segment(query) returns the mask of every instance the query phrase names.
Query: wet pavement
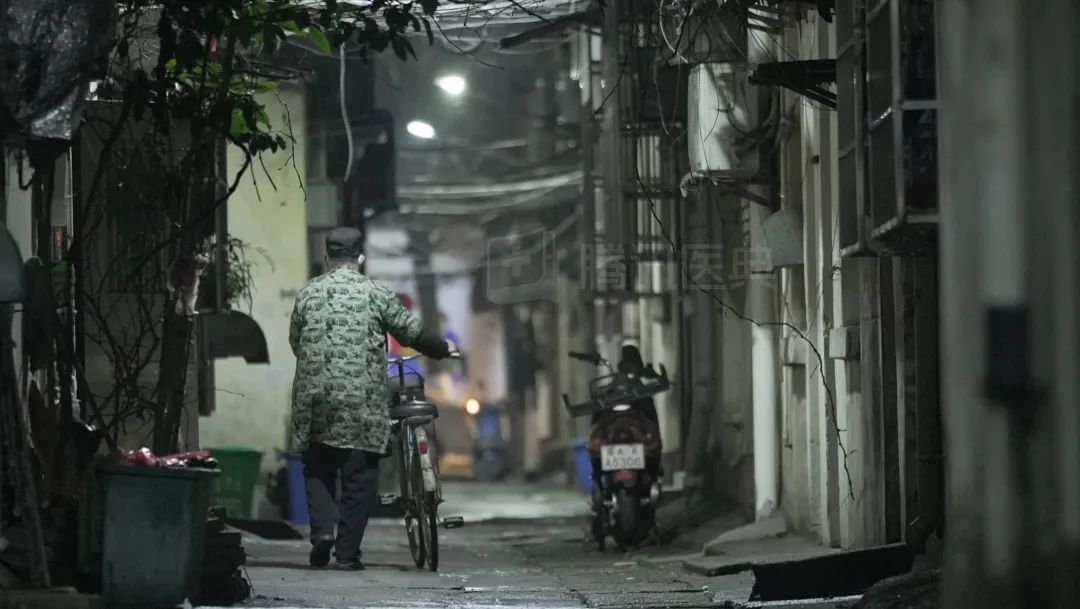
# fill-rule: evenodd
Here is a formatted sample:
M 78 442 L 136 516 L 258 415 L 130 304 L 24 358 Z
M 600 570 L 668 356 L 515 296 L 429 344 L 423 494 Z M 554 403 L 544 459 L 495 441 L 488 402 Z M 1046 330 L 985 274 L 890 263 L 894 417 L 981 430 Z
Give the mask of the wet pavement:
M 412 565 L 403 527 L 397 520 L 372 521 L 364 545 L 365 572 L 341 572 L 307 567 L 307 542 L 245 539 L 253 597 L 244 607 L 327 609 L 366 608 L 467 608 L 532 607 L 543 609 L 582 608 L 684 608 L 745 606 L 753 583 L 750 573 L 711 578 L 690 573 L 683 568 L 679 547 L 646 548 L 630 554 L 599 551 L 585 540 L 584 498 L 569 491 L 514 485 L 482 485 L 450 484 L 444 489 L 447 500 L 439 514 L 463 516 L 468 524 L 462 529 L 440 530 L 440 568 L 438 574 L 419 570 Z

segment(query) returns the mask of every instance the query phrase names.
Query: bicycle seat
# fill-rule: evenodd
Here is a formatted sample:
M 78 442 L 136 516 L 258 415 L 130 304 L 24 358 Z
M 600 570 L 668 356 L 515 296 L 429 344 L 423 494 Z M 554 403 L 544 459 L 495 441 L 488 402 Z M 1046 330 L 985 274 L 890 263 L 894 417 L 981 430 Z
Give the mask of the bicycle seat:
M 391 405 L 390 410 L 390 418 L 394 420 L 399 420 L 417 418 L 426 418 L 431 419 L 438 418 L 439 415 L 437 407 L 428 402 L 416 401 L 409 401 L 404 403 Z

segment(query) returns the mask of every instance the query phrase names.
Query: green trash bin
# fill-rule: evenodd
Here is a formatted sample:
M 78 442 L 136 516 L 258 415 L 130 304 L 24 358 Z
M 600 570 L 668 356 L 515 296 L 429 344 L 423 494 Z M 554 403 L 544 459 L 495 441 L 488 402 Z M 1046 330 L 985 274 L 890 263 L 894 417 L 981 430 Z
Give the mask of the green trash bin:
M 242 518 L 251 518 L 254 492 L 260 470 L 262 459 L 262 452 L 246 447 L 230 446 L 208 449 L 218 463 L 221 474 L 212 487 L 211 502 L 214 507 L 224 507 L 230 516 Z
M 214 470 L 167 468 L 111 463 L 98 468 L 90 509 L 93 547 L 86 548 L 99 572 L 102 595 L 109 609 L 174 607 L 197 596 L 201 582 L 204 543 L 210 483 L 218 475 Z

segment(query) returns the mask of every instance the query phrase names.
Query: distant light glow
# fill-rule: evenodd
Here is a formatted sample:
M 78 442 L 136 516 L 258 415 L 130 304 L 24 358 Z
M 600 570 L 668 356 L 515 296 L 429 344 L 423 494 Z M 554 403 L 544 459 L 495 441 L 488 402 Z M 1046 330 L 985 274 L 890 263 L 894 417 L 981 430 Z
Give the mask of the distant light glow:
M 468 414 L 474 416 L 479 414 L 481 408 L 480 404 L 478 400 L 474 398 L 471 398 L 467 400 L 465 407 Z
M 630 410 L 631 406 L 627 404 L 621 404 L 613 407 L 613 411 L 621 412 Z
M 452 96 L 459 96 L 463 94 L 467 87 L 466 81 L 461 75 L 452 74 L 439 77 L 434 83 L 445 92 Z
M 428 123 L 423 121 L 415 120 L 408 123 L 406 128 L 409 133 L 414 136 L 421 139 L 434 139 L 436 134 L 434 127 Z

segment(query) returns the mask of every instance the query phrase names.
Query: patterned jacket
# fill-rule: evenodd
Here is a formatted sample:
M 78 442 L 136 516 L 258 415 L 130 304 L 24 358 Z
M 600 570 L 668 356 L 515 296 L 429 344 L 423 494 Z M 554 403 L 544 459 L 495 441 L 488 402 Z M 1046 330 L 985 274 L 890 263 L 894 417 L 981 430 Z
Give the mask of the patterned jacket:
M 385 343 L 385 336 L 388 332 L 404 345 L 411 345 L 420 339 L 423 330 L 420 321 L 409 313 L 389 289 L 363 275 L 356 268 L 340 267 L 309 281 L 297 295 L 290 323 L 289 342 L 297 359 L 292 398 L 292 447 L 301 451 L 312 442 L 379 453 L 385 452 L 390 434 L 389 403 Z

